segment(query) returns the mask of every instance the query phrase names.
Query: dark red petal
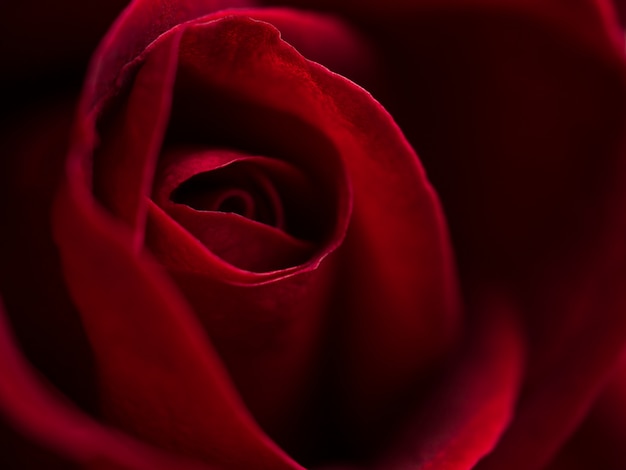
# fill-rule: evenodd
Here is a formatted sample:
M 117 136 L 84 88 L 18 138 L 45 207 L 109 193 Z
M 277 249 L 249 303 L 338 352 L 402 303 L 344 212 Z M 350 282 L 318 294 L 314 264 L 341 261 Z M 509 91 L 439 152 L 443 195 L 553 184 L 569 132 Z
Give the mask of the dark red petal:
M 123 11 L 100 44 L 92 60 L 83 96 L 83 110 L 88 110 L 102 99 L 116 89 L 119 84 L 125 77 L 120 75 L 120 71 L 128 64 L 132 62 L 161 34 L 180 24 L 207 14 L 225 9 L 249 6 L 251 2 L 247 0 L 135 0 Z
M 57 252 L 51 233 L 50 210 L 57 186 L 62 177 L 71 121 L 74 111 L 75 97 L 70 96 L 60 101 L 45 101 L 14 116 L 11 123 L 0 131 L 0 146 L 2 153 L 0 160 L 0 218 L 2 225 L 0 232 L 0 293 L 4 300 L 11 324 L 24 355 L 51 382 L 84 409 L 95 410 L 97 398 L 90 350 L 80 323 L 80 318 L 65 287 Z
M 578 424 L 614 366 L 626 337 L 623 290 L 626 259 L 624 248 L 624 140 L 626 95 L 622 43 L 617 50 L 611 35 L 599 29 L 594 36 L 586 36 L 587 23 L 576 32 L 575 24 L 518 17 L 476 16 L 469 22 L 467 14 L 453 21 L 450 15 L 439 15 L 437 25 L 425 35 L 443 40 L 438 57 L 425 52 L 417 54 L 433 74 L 426 100 L 429 104 L 435 89 L 438 105 L 451 112 L 439 115 L 439 121 L 421 119 L 413 121 L 416 142 L 424 142 L 423 154 L 432 168 L 447 209 L 459 251 L 464 281 L 470 290 L 474 278 L 483 276 L 501 284 L 504 279 L 517 291 L 531 346 L 527 379 L 514 422 L 496 450 L 479 468 L 540 468 Z M 466 64 L 441 59 L 470 43 L 471 47 L 460 55 L 473 58 Z M 491 28 L 497 43 L 486 33 Z
M 337 278 L 337 256 L 333 252 L 316 269 L 288 277 L 288 282 L 273 282 L 260 284 L 239 285 L 188 270 L 170 272 L 195 309 L 195 313 L 203 324 L 212 344 L 219 353 L 248 408 L 266 432 L 301 463 L 315 459 L 332 431 L 319 425 L 335 418 L 326 401 L 327 371 L 323 366 L 326 353 L 327 334 L 332 334 L 333 313 L 329 307 Z
M 523 374 L 525 348 L 523 335 L 517 317 L 518 313 L 511 299 L 494 292 L 489 292 L 478 303 L 479 311 L 472 312 L 477 321 L 472 325 L 468 325 L 468 334 L 463 345 L 431 390 L 430 395 L 420 404 L 417 412 L 412 412 L 408 427 L 393 443 L 382 459 L 373 468 L 388 470 L 411 468 L 446 470 L 459 470 L 472 468 L 479 459 L 493 448 L 513 416 Z
M 493 453 L 476 467 L 481 470 L 496 470 L 502 468 L 525 470 L 542 468 L 580 423 L 596 398 L 613 374 L 623 354 L 626 341 L 626 295 L 624 289 L 626 282 L 626 256 L 624 242 L 626 235 L 622 209 L 619 213 L 619 222 L 602 242 L 608 249 L 598 252 L 598 260 L 585 266 L 588 270 L 582 274 L 572 270 L 577 275 L 565 276 L 550 286 L 554 291 L 535 302 L 535 313 L 560 323 L 557 334 L 545 339 L 546 343 L 538 345 L 530 343 L 536 348 L 530 352 L 531 365 L 516 413 L 516 418 Z M 563 320 L 562 314 L 568 314 L 567 319 Z
M 23 436 L 32 441 L 33 448 L 43 446 L 66 459 L 83 465 L 87 468 L 137 470 L 207 470 L 214 468 L 176 458 L 161 451 L 144 445 L 116 431 L 97 423 L 74 407 L 42 378 L 22 356 L 9 329 L 4 309 L 0 306 L 0 391 L 0 411 Z M 3 456 L 9 457 L 11 449 L 3 449 Z
M 117 98 L 113 104 L 106 103 L 108 107 L 114 106 L 119 109 L 107 111 L 103 117 L 97 115 L 99 108 L 82 119 L 78 126 L 84 126 L 83 136 L 88 140 L 94 118 L 100 118 L 98 129 L 102 142 L 98 147 L 91 163 L 93 175 L 93 191 L 100 202 L 115 215 L 119 221 L 128 225 L 134 232 L 134 245 L 138 248 L 142 245 L 147 211 L 147 197 L 151 192 L 154 173 L 169 118 L 172 91 L 177 65 L 178 41 L 175 37 L 148 55 L 144 62 L 141 57 L 142 66 L 132 81 L 132 87 L 130 91 Z
M 348 78 L 364 87 L 370 92 L 375 92 L 380 85 L 381 73 L 377 57 L 373 53 L 375 46 L 370 41 L 348 22 L 342 21 L 334 15 L 323 15 L 315 11 L 268 8 L 256 10 L 250 15 L 256 19 L 268 22 L 277 28 L 280 32 L 282 39 L 296 48 L 298 52 L 309 60 L 317 62 L 332 71 Z
M 547 470 L 590 470 L 594 469 L 613 470 L 620 470 L 626 467 L 626 454 L 623 449 L 626 444 L 626 369 L 622 363 L 622 368 L 612 382 L 603 392 L 592 408 L 589 414 L 547 468 Z

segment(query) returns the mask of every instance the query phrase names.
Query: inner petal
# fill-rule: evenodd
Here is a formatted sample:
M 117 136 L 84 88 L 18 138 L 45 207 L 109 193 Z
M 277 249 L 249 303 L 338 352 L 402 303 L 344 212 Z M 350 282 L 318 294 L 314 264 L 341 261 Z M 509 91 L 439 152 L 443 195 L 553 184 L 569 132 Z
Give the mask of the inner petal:
M 240 189 L 232 189 L 221 194 L 215 202 L 213 207 L 207 210 L 222 212 L 233 213 L 241 215 L 247 218 L 254 219 L 256 211 L 254 200 L 250 194 Z
M 284 230 L 285 221 L 283 205 L 280 194 L 272 180 L 264 173 L 264 169 L 254 165 L 236 164 L 232 163 L 220 168 L 195 175 L 173 190 L 170 197 L 171 201 L 178 204 L 183 204 L 199 211 L 211 211 L 235 213 L 252 220 Z M 248 162 L 254 162 L 256 157 L 252 157 Z
M 292 233 L 290 226 L 298 226 L 297 217 L 300 212 L 306 212 L 314 199 L 315 187 L 299 169 L 290 163 L 267 157 L 253 156 L 229 149 L 214 149 L 180 148 L 174 151 L 165 152 L 159 165 L 153 193 L 154 202 L 177 224 L 192 235 L 212 253 L 238 269 L 254 272 L 270 272 L 300 265 L 307 262 L 315 253 L 317 246 L 314 234 L 309 237 L 301 237 L 299 233 Z

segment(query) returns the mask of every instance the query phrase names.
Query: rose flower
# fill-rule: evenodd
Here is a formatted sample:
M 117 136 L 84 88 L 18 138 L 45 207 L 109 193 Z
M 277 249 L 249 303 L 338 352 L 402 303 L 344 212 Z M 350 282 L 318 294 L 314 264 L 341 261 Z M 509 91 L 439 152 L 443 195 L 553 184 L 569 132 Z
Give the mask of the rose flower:
M 473 0 L 255 3 L 244 0 L 134 0 L 123 10 L 95 49 L 79 95 L 73 81 L 96 30 L 121 4 L 92 11 L 79 32 L 57 36 L 46 55 L 43 38 L 57 25 L 43 20 L 31 37 L 8 23 L 3 29 L 6 43 L 21 37 L 23 50 L 7 48 L 6 90 L 21 82 L 33 85 L 8 104 L 2 120 L 2 259 L 0 283 L 0 428 L 3 468 L 192 469 L 559 469 L 623 468 L 626 410 L 620 361 L 626 338 L 626 186 L 626 61 L 617 9 L 606 1 L 559 2 Z M 28 18 L 25 7 L 13 6 L 3 18 Z

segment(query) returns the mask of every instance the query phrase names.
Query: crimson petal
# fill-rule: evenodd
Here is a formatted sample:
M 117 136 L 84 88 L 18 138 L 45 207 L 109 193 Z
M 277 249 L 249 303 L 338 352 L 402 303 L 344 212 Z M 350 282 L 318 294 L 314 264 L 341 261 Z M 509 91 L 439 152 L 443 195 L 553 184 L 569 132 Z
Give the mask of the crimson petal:
M 38 374 L 20 353 L 9 328 L 7 319 L 2 305 L 0 305 L 0 375 L 4 378 L 0 383 L 0 410 L 12 423 L 19 432 L 29 439 L 59 455 L 68 461 L 79 463 L 88 468 L 138 470 L 209 470 L 214 467 L 209 467 L 174 457 L 162 451 L 145 445 L 117 431 L 94 421 L 67 402 L 65 398 Z M 11 459 L 12 449 L 3 449 L 3 458 Z M 16 462 L 9 460 L 9 465 Z

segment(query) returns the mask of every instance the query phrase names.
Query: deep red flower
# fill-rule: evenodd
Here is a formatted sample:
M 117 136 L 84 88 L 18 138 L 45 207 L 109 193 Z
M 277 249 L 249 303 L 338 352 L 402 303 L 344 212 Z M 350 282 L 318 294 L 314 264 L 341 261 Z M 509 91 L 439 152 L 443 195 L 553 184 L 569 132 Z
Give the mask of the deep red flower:
M 607 1 L 564 2 L 465 0 L 402 2 L 289 2 L 328 13 L 227 1 L 136 0 L 121 14 L 94 54 L 75 113 L 71 93 L 84 48 L 61 30 L 47 54 L 43 39 L 49 23 L 34 24 L 32 36 L 7 24 L 3 36 L 20 40 L 9 57 L 8 89 L 28 77 L 31 88 L 15 94 L 4 114 L 1 216 L 8 224 L 1 237 L 0 292 L 6 305 L 0 317 L 0 433 L 4 438 L 2 461 L 8 468 L 79 467 L 145 469 L 324 468 L 543 469 L 579 425 L 618 367 L 626 333 L 624 182 L 625 70 L 622 35 L 613 6 Z M 608 390 L 550 468 L 620 466 L 620 457 L 610 453 L 624 440 L 619 381 Z M 601 429 L 608 445 L 599 448 L 589 436 Z M 18 5 L 8 17 L 25 15 Z

